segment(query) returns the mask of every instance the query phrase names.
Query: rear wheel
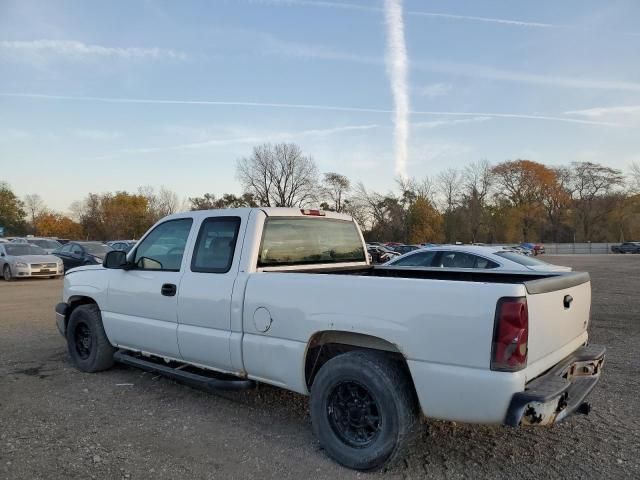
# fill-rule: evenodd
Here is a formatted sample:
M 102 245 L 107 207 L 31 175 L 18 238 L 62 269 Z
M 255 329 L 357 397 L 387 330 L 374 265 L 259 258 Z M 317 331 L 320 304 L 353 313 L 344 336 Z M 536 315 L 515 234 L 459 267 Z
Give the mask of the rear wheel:
M 352 351 L 333 358 L 323 365 L 316 377 L 311 389 L 310 410 L 314 433 L 329 456 L 346 467 L 359 470 L 370 470 L 377 469 L 401 457 L 415 436 L 419 422 L 417 404 L 410 380 L 398 362 L 381 353 L 366 351 Z
M 115 348 L 109 342 L 103 327 L 100 311 L 96 304 L 78 306 L 71 314 L 66 331 L 66 335 L 69 354 L 75 366 L 84 372 L 95 372 L 107 369 L 113 365 Z
M 3 269 L 3 277 L 5 281 L 12 281 L 13 279 L 12 273 L 9 265 L 7 264 L 6 263 Z

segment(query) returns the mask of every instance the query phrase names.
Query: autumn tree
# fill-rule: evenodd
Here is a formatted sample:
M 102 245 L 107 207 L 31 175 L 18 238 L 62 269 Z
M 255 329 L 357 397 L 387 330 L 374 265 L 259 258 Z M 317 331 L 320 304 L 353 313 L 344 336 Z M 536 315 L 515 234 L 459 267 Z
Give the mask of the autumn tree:
M 57 213 L 46 212 L 39 215 L 36 220 L 36 227 L 39 234 L 43 236 L 74 239 L 81 239 L 83 234 L 81 225 L 70 218 L 70 217 Z
M 442 242 L 442 218 L 440 214 L 426 198 L 419 196 L 409 208 L 407 214 L 408 237 L 407 241 L 412 244 L 416 244 L 428 242 Z
M 507 200 L 518 214 L 520 219 L 522 239 L 528 242 L 531 231 L 540 215 L 543 197 L 546 186 L 554 181 L 555 175 L 551 169 L 542 164 L 528 160 L 516 160 L 503 162 L 495 166 L 492 170 L 498 190 L 497 194 Z
M 240 158 L 237 163 L 237 177 L 247 193 L 253 194 L 258 204 L 268 207 L 294 207 L 305 206 L 316 201 L 319 189 L 318 170 L 312 158 L 304 155 L 299 146 L 295 144 L 280 143 L 275 145 L 265 144 L 254 147 L 252 154 L 248 157 Z
M 576 218 L 576 228 L 580 230 L 583 241 L 591 241 L 595 225 L 607 217 L 609 211 L 618 204 L 619 197 L 612 194 L 625 183 L 622 171 L 596 163 L 588 162 L 572 162 L 571 167 L 570 187 L 573 197 L 573 206 Z
M 20 234 L 24 232 L 25 228 L 25 224 L 24 220 L 26 215 L 24 208 L 24 204 L 14 193 L 9 185 L 5 182 L 0 182 L 0 226 L 5 228 L 5 235 L 10 234 Z
M 571 193 L 569 187 L 571 180 L 571 173 L 569 169 L 565 167 L 552 168 L 553 178 L 542 186 L 542 205 L 546 214 L 546 218 L 549 224 L 551 231 L 551 238 L 554 242 L 558 242 L 560 233 L 565 220 L 571 207 Z

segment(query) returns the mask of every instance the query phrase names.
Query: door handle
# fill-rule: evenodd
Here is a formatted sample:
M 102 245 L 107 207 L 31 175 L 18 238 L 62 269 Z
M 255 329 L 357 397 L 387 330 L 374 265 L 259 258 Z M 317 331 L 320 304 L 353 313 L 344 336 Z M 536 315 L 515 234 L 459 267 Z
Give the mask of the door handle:
M 171 284 L 167 283 L 168 284 L 163 284 L 161 288 L 161 294 L 165 296 L 175 296 L 177 291 L 177 287 L 175 284 Z

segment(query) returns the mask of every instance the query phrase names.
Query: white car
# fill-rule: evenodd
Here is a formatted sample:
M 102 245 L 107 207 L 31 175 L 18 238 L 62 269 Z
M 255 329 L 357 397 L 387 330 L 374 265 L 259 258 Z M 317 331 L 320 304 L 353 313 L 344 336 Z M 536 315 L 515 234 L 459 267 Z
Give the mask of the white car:
M 398 459 L 420 429 L 420 414 L 438 419 L 472 423 L 550 426 L 575 412 L 588 413 L 584 399 L 599 381 L 606 348 L 587 343 L 592 288 L 588 273 L 520 272 L 484 271 L 480 276 L 458 270 L 382 267 L 369 265 L 360 229 L 350 216 L 333 212 L 288 208 L 256 208 L 184 212 L 162 219 L 147 232 L 130 252 L 109 251 L 102 265 L 83 265 L 66 272 L 62 302 L 56 306 L 56 321 L 74 365 L 85 373 L 109 369 L 116 361 L 207 388 L 251 388 L 257 381 L 310 396 L 309 408 L 313 431 L 326 453 L 341 464 L 358 470 L 372 470 Z
M 552 272 L 570 272 L 572 268 L 550 264 L 532 257 L 521 254 L 509 248 L 484 246 L 464 245 L 444 245 L 436 247 L 430 247 L 411 252 L 387 262 L 386 266 L 407 267 L 418 267 L 456 269 L 475 269 L 501 271 L 529 271 Z
M 0 271 L 5 281 L 10 281 L 16 278 L 39 277 L 47 277 L 51 278 L 63 275 L 64 271 L 63 263 L 58 257 L 47 254 L 44 250 L 37 246 L 29 244 L 11 242 L 9 243 L 0 243 Z

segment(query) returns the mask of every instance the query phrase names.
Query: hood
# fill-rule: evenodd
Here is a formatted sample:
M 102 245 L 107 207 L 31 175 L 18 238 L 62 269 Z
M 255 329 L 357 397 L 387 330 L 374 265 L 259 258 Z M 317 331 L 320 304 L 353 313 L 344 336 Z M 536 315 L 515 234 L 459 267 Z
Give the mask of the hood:
M 86 265 L 73 268 L 66 271 L 66 274 L 74 273 L 82 271 L 93 270 L 102 270 L 104 269 L 102 265 L 101 264 L 98 264 L 94 265 Z
M 23 255 L 19 256 L 10 256 L 11 261 L 17 261 L 31 264 L 32 263 L 59 263 L 61 262 L 60 258 L 52 255 Z

